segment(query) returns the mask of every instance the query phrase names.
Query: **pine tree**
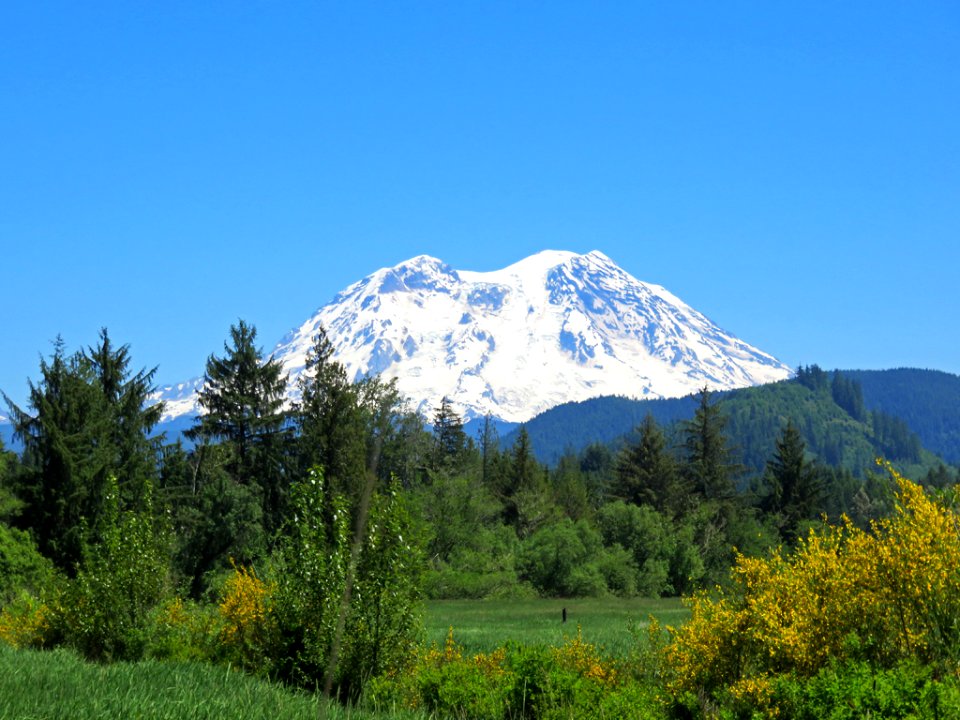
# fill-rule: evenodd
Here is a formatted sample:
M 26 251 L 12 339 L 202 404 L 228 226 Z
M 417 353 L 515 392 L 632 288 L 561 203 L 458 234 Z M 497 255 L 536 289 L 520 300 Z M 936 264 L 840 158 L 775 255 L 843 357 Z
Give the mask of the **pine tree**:
M 667 449 L 665 436 L 649 412 L 639 427 L 637 440 L 625 446 L 617 458 L 615 485 L 613 491 L 615 496 L 635 505 L 650 505 L 660 511 L 678 507 L 682 501 L 676 464 Z
M 13 482 L 14 490 L 26 506 L 19 522 L 34 533 L 39 549 L 62 569 L 72 574 L 86 555 L 86 548 L 99 539 L 107 483 L 112 478 L 121 483 L 120 509 L 139 509 L 157 475 L 157 441 L 147 437 L 159 419 L 163 406 L 147 406 L 153 370 L 130 374 L 128 345 L 115 350 L 104 328 L 99 346 L 67 356 L 62 338 L 57 339 L 50 361 L 41 360 L 41 381 L 37 384 L 29 383 L 29 406 L 32 413 L 19 408 L 5 396 L 13 417 L 16 434 L 24 443 L 23 461 Z
M 433 420 L 434 446 L 432 463 L 434 470 L 445 470 L 449 471 L 461 465 L 469 445 L 468 439 L 463 427 L 463 422 L 459 414 L 455 411 L 447 398 L 443 397 L 440 406 L 436 409 Z
M 286 484 L 284 465 L 289 437 L 283 405 L 286 380 L 279 361 L 271 359 L 264 362 L 261 349 L 256 346 L 256 329 L 242 321 L 230 328 L 232 345 L 224 344 L 224 357 L 209 356 L 203 386 L 198 395 L 199 404 L 207 411 L 185 435 L 192 439 L 205 442 L 224 441 L 232 447 L 233 455 L 227 469 L 234 480 L 261 493 L 265 526 L 268 532 L 277 529 L 281 521 Z
M 150 433 L 162 417 L 164 403 L 150 403 L 150 396 L 155 390 L 153 383 L 156 367 L 148 371 L 144 369 L 131 375 L 129 345 L 113 348 L 107 329 L 100 330 L 100 344 L 88 348 L 86 356 L 90 362 L 110 412 L 110 430 L 114 455 L 112 463 L 112 471 L 118 480 L 121 497 L 130 506 L 142 504 L 150 494 L 149 485 L 157 480 L 161 438 L 151 438 Z
M 789 420 L 776 444 L 775 454 L 768 462 L 765 476 L 766 494 L 761 503 L 761 509 L 778 516 L 781 536 L 790 543 L 796 539 L 799 523 L 813 518 L 822 497 L 822 486 L 816 469 L 805 459 L 805 444 L 800 433 Z
M 528 535 L 548 519 L 550 508 L 545 472 L 534 457 L 529 436 L 525 426 L 521 426 L 511 451 L 500 496 L 504 504 L 505 521 L 514 527 L 521 537 Z
M 316 466 L 322 467 L 329 487 L 336 492 L 347 492 L 364 478 L 367 462 L 364 416 L 357 387 L 349 381 L 343 364 L 333 359 L 335 349 L 324 328 L 320 326 L 307 359 L 305 370 L 299 380 L 301 398 L 296 407 L 296 421 L 299 433 L 298 442 L 302 473 Z
M 734 477 L 741 472 L 740 466 L 733 461 L 733 452 L 724 433 L 726 418 L 722 413 L 719 405 L 711 403 L 710 391 L 705 387 L 699 392 L 699 403 L 693 419 L 684 423 L 684 445 L 686 452 L 686 464 L 684 470 L 693 492 L 708 500 L 724 500 L 732 498 L 735 494 Z

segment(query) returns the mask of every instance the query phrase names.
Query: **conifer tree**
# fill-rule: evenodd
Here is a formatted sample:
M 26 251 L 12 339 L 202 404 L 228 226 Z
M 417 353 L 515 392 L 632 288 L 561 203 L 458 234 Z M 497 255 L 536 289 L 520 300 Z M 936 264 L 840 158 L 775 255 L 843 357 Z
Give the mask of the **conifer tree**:
M 232 447 L 233 455 L 227 469 L 235 481 L 260 492 L 266 529 L 271 532 L 280 525 L 287 481 L 283 470 L 289 436 L 283 405 L 286 379 L 279 361 L 272 359 L 264 361 L 261 349 L 256 346 L 256 329 L 241 319 L 238 324 L 230 327 L 231 344 L 224 343 L 224 357 L 208 357 L 203 387 L 198 394 L 199 403 L 207 412 L 198 418 L 193 428 L 185 433 L 189 438 L 205 442 L 224 441 Z
M 433 466 L 435 470 L 450 470 L 460 465 L 469 446 L 469 442 L 463 427 L 463 422 L 460 416 L 453 408 L 448 399 L 444 397 L 435 412 L 433 420 L 434 441 Z
M 790 543 L 795 540 L 798 527 L 801 521 L 813 518 L 822 496 L 822 488 L 817 471 L 805 458 L 805 444 L 799 431 L 789 420 L 777 442 L 774 456 L 768 461 L 765 477 L 767 492 L 761 503 L 762 509 L 778 516 L 781 536 Z
M 500 495 L 504 505 L 505 520 L 516 529 L 521 538 L 531 533 L 548 518 L 550 506 L 544 470 L 534 457 L 529 435 L 522 424 L 510 453 L 509 461 Z
M 153 383 L 156 367 L 148 371 L 143 369 L 132 375 L 130 369 L 130 350 L 128 344 L 115 348 L 110 339 L 107 328 L 100 330 L 100 344 L 87 348 L 87 355 L 110 412 L 110 428 L 114 457 L 111 463 L 113 473 L 118 480 L 121 497 L 129 505 L 141 505 L 150 494 L 148 484 L 157 480 L 161 438 L 151 438 L 150 433 L 162 417 L 164 403 L 150 403 L 150 396 L 155 390 Z
M 344 365 L 333 359 L 335 349 L 324 328 L 320 326 L 307 359 L 305 370 L 299 379 L 300 399 L 296 407 L 296 421 L 299 433 L 298 442 L 302 473 L 316 466 L 322 467 L 328 485 L 336 492 L 346 492 L 363 479 L 367 464 L 364 415 L 360 406 L 359 390 L 348 378 Z
M 649 505 L 661 512 L 678 507 L 682 501 L 676 464 L 667 449 L 665 436 L 649 412 L 638 428 L 638 439 L 624 447 L 617 459 L 614 492 L 615 496 L 635 505 Z
M 699 393 L 699 403 L 693 419 L 684 423 L 684 445 L 686 453 L 685 475 L 694 493 L 708 500 L 726 500 L 732 498 L 735 491 L 734 478 L 742 469 L 733 460 L 733 452 L 724 433 L 726 418 L 722 413 L 719 405 L 711 402 L 711 394 L 705 386 Z
M 122 509 L 139 509 L 157 473 L 157 441 L 148 439 L 148 434 L 160 418 L 162 405 L 147 406 L 153 370 L 129 374 L 129 346 L 114 348 L 104 328 L 99 346 L 67 356 L 63 340 L 58 337 L 50 361 L 41 360 L 39 384 L 29 383 L 29 413 L 5 397 L 12 414 L 16 434 L 24 443 L 23 461 L 13 482 L 15 492 L 26 505 L 19 522 L 33 532 L 41 551 L 62 569 L 72 574 L 84 558 L 89 544 L 98 540 L 107 482 L 112 477 L 123 483 L 119 500 Z

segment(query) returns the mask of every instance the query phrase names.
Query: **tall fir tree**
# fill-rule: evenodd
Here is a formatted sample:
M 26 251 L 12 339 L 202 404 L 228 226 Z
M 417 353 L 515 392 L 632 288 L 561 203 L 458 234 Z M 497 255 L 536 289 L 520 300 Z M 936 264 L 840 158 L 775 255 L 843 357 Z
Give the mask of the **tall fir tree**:
M 463 420 L 453 408 L 447 397 L 443 397 L 440 406 L 436 409 L 433 419 L 434 444 L 432 465 L 435 471 L 450 471 L 461 466 L 469 446 L 468 438 L 464 430 Z
M 613 495 L 635 505 L 649 505 L 661 512 L 679 509 L 684 499 L 676 462 L 668 450 L 665 436 L 655 421 L 652 415 L 648 413 L 637 430 L 637 439 L 623 447 L 617 459 Z
M 711 402 L 711 394 L 705 386 L 698 395 L 698 405 L 693 419 L 684 423 L 683 428 L 686 455 L 685 476 L 693 492 L 707 500 L 728 500 L 735 495 L 734 478 L 743 470 L 733 459 L 733 452 L 725 433 L 726 419 L 719 405 Z
M 320 466 L 329 486 L 333 491 L 347 493 L 362 481 L 367 467 L 366 429 L 357 386 L 349 381 L 344 365 L 334 359 L 335 349 L 324 328 L 320 326 L 306 361 L 305 371 L 299 378 L 300 399 L 296 407 L 296 419 L 301 472 L 305 472 L 315 466 Z
M 199 416 L 194 427 L 184 434 L 189 438 L 205 442 L 226 441 L 231 447 L 234 454 L 226 468 L 235 481 L 260 493 L 265 527 L 268 533 L 278 529 L 281 523 L 287 483 L 286 464 L 290 434 L 283 408 L 286 380 L 280 362 L 274 359 L 264 360 L 261 349 L 256 346 L 256 328 L 242 320 L 230 328 L 231 344 L 224 343 L 225 354 L 221 357 L 212 355 L 208 358 L 203 386 L 198 395 L 199 402 L 206 412 Z
M 775 455 L 768 461 L 764 481 L 767 491 L 761 502 L 761 509 L 776 516 L 782 539 L 791 542 L 795 541 L 800 522 L 814 518 L 823 495 L 819 472 L 805 459 L 805 444 L 799 431 L 789 420 L 776 443 Z
M 500 497 L 504 505 L 504 514 L 507 524 L 512 525 L 520 537 L 528 536 L 549 519 L 551 508 L 549 493 L 544 469 L 535 459 L 528 432 L 522 424 L 511 451 L 500 493 Z
M 99 541 L 107 482 L 121 482 L 121 509 L 140 509 L 157 475 L 157 441 L 147 437 L 162 413 L 162 405 L 147 405 L 153 371 L 142 370 L 131 376 L 129 346 L 114 348 L 104 328 L 99 345 L 67 356 L 62 338 L 57 339 L 50 361 L 41 360 L 39 384 L 29 383 L 29 413 L 4 396 L 12 414 L 16 434 L 24 444 L 23 458 L 12 486 L 26 506 L 18 522 L 33 532 L 41 551 L 62 569 L 72 574 L 85 557 L 88 546 Z
M 107 330 L 102 328 L 98 345 L 87 348 L 87 355 L 110 412 L 110 431 L 114 456 L 111 465 L 118 481 L 121 498 L 130 506 L 143 504 L 151 495 L 150 485 L 158 479 L 159 462 L 162 437 L 151 437 L 150 433 L 160 421 L 163 411 L 163 403 L 152 403 L 149 396 L 156 390 L 153 381 L 157 368 L 130 373 L 131 358 L 129 344 L 114 348 Z

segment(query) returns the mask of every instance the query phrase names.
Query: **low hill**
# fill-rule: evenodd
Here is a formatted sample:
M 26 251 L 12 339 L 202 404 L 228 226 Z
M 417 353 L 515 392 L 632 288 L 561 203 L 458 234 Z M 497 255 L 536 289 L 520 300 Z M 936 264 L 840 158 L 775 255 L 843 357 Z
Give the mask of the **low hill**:
M 939 464 L 941 456 L 954 457 L 960 450 L 960 443 L 944 442 L 939 446 L 949 452 L 935 453 L 926 447 L 909 422 L 893 415 L 885 409 L 902 407 L 889 399 L 884 407 L 865 400 L 863 409 L 848 408 L 842 397 L 838 404 L 832 384 L 833 375 L 817 370 L 817 375 L 716 394 L 713 399 L 721 403 L 728 420 L 727 432 L 749 474 L 760 473 L 774 450 L 776 439 L 789 418 L 801 431 L 811 454 L 825 464 L 850 470 L 858 475 L 872 468 L 875 457 L 882 456 L 896 462 L 906 473 L 923 474 Z M 677 440 L 680 422 L 693 418 L 697 402 L 693 395 L 681 399 L 641 401 L 617 397 L 599 398 L 578 403 L 568 403 L 541 414 L 525 424 L 534 449 L 540 461 L 553 465 L 567 450 L 577 452 L 594 442 L 618 446 L 648 412 Z M 914 409 L 913 421 L 918 427 L 942 425 L 950 429 L 949 408 L 931 401 L 928 406 L 935 419 L 927 418 L 919 404 Z M 943 379 L 926 374 L 913 375 L 920 397 L 924 396 L 926 381 L 939 382 Z M 840 371 L 841 375 L 857 384 L 855 372 Z M 504 446 L 511 444 L 516 432 L 503 437 Z M 911 392 L 909 382 L 900 392 Z M 897 394 L 890 389 L 888 397 L 896 398 Z
M 864 403 L 869 410 L 877 410 L 902 419 L 919 437 L 925 447 L 938 454 L 951 464 L 960 464 L 960 376 L 940 371 L 902 368 L 898 369 L 874 371 L 843 371 L 845 375 L 858 382 L 862 389 Z

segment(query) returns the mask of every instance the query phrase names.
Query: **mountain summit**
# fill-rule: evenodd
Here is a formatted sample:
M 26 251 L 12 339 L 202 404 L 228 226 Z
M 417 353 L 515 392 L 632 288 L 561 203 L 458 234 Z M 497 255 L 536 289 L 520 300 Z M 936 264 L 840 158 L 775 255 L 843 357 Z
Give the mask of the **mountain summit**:
M 376 272 L 345 289 L 277 344 L 272 353 L 290 374 L 292 392 L 318 328 L 322 323 L 337 349 L 336 357 L 354 378 L 376 373 L 397 378 L 399 389 L 428 416 L 445 395 L 466 418 L 489 414 L 507 421 L 524 421 L 557 404 L 603 395 L 622 395 L 640 398 L 679 397 L 705 386 L 725 390 L 788 378 L 790 371 L 783 363 L 727 333 L 660 286 L 638 281 L 597 250 L 583 255 L 563 251 L 544 251 L 495 272 L 458 271 L 426 254 Z M 168 400 L 168 418 L 194 409 L 196 381 L 162 389 L 161 399 Z

